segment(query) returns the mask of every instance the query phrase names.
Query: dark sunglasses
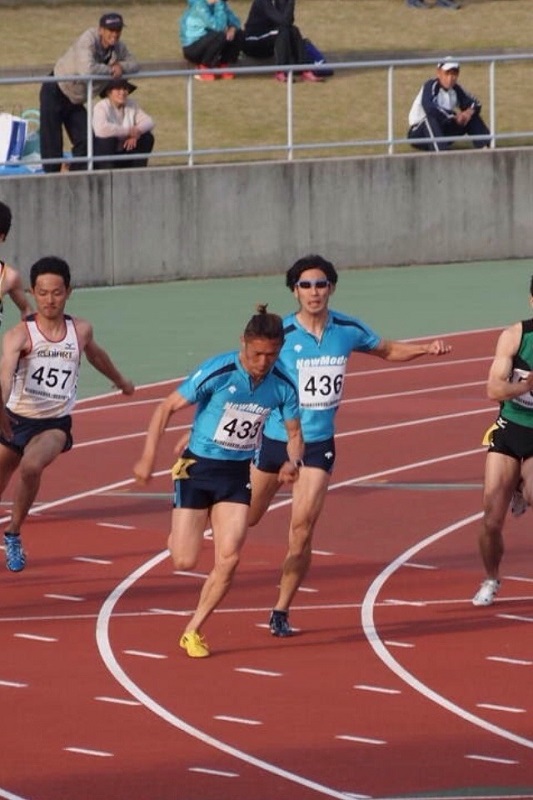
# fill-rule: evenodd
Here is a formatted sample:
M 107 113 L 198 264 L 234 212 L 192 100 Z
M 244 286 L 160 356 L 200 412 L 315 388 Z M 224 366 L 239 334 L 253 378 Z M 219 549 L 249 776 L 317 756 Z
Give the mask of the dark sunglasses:
M 305 289 L 315 288 L 322 289 L 329 287 L 330 283 L 327 279 L 318 279 L 316 280 L 302 280 L 298 281 L 296 285 L 300 288 Z

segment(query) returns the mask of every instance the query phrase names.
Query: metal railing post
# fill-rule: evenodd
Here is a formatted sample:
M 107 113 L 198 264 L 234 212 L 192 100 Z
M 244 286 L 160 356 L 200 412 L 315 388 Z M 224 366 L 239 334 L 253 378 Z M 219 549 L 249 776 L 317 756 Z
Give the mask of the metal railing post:
M 389 154 L 394 153 L 394 97 L 393 93 L 394 81 L 394 66 L 390 65 L 387 71 L 387 136 L 389 144 L 388 149 Z

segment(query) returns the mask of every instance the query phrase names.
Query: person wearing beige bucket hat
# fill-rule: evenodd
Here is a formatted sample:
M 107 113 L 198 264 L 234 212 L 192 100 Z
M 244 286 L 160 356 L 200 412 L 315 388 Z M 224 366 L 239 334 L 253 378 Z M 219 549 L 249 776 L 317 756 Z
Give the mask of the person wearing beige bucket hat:
M 123 77 L 111 79 L 100 91 L 101 100 L 94 105 L 93 120 L 95 169 L 146 167 L 149 159 L 136 157 L 141 154 L 145 155 L 153 151 L 154 139 L 152 131 L 154 127 L 154 120 L 129 96 L 136 90 L 136 86 Z

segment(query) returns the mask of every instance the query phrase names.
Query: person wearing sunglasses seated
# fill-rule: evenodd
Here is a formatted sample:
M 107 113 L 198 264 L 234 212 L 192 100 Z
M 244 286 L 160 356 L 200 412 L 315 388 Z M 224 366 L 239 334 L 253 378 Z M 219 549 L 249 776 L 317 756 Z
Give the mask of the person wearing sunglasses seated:
M 356 352 L 367 353 L 387 361 L 404 362 L 423 356 L 441 356 L 452 349 L 439 338 L 429 343 L 396 341 L 383 338 L 360 319 L 329 309 L 329 302 L 336 289 L 338 274 L 332 263 L 318 255 L 308 255 L 296 261 L 286 274 L 286 285 L 293 294 L 299 308 L 284 319 L 284 341 L 279 358 L 281 366 L 298 387 L 301 422 L 305 447 L 303 460 L 299 465 L 299 478 L 292 486 L 292 505 L 288 549 L 282 568 L 279 594 L 270 616 L 269 625 L 272 635 L 279 637 L 291 636 L 294 632 L 289 623 L 288 616 L 291 602 L 310 568 L 313 532 L 323 506 L 335 460 L 335 417 L 341 401 L 346 368 L 350 354 Z M 249 526 L 257 524 L 266 511 L 279 486 L 278 473 L 281 465 L 286 459 L 287 438 L 281 416 L 275 409 L 266 420 L 261 446 L 255 457 L 252 469 L 252 497 Z

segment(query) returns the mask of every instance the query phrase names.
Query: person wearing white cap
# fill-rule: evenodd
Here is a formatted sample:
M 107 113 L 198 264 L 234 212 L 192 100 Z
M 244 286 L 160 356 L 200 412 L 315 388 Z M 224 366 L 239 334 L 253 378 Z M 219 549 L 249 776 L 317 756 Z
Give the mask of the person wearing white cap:
M 438 63 L 436 77 L 425 82 L 415 98 L 409 113 L 409 125 L 408 136 L 413 147 L 421 150 L 438 151 L 449 149 L 458 137 L 466 135 L 472 136 L 474 147 L 483 148 L 490 146 L 490 132 L 480 115 L 481 103 L 458 83 L 460 62 L 449 55 Z
M 91 75 L 101 76 L 101 80 L 95 80 L 92 86 L 93 92 L 96 96 L 110 80 L 139 71 L 140 66 L 121 39 L 124 22 L 122 15 L 115 12 L 107 12 L 100 17 L 98 25 L 85 31 L 57 61 L 51 74 L 60 77 Z M 62 129 L 63 125 L 72 144 L 73 157 L 83 157 L 87 155 L 87 112 L 84 104 L 87 100 L 88 82 L 65 80 L 57 83 L 49 82 L 43 83 L 40 92 L 40 126 L 41 154 L 44 159 L 61 159 L 63 154 Z M 54 164 L 42 164 L 46 173 L 59 172 L 62 166 L 59 162 Z M 75 161 L 70 166 L 71 170 L 86 170 L 86 163 Z

